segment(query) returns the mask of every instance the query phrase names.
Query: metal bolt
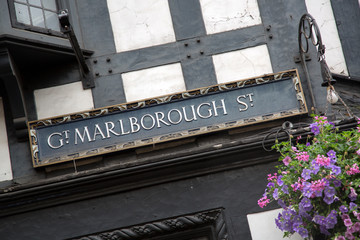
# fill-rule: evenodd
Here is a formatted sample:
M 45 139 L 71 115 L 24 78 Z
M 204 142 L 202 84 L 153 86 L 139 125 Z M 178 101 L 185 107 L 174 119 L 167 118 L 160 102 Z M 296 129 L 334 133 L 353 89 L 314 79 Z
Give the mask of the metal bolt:
M 95 76 L 99 76 L 99 72 L 97 72 L 96 71 Z
M 92 61 L 94 62 L 92 63 L 95 63 L 96 65 L 97 61 L 96 59 Z
M 201 40 L 199 39 L 195 40 L 198 42 L 196 43 L 200 43 Z
M 271 27 L 271 25 L 268 25 L 266 28 L 267 31 L 270 31 Z
M 269 39 L 272 39 L 273 37 L 273 35 L 271 34 L 269 34 Z
M 112 69 L 109 69 L 108 72 L 111 73 L 112 73 Z
M 188 43 L 185 43 L 184 46 L 187 47 L 188 45 Z
M 204 53 L 203 49 L 202 51 L 201 49 L 200 54 L 203 55 Z
M 191 58 L 191 55 L 189 54 L 188 53 L 187 58 Z
M 107 62 L 111 62 L 109 61 L 112 59 L 108 58 L 106 60 Z

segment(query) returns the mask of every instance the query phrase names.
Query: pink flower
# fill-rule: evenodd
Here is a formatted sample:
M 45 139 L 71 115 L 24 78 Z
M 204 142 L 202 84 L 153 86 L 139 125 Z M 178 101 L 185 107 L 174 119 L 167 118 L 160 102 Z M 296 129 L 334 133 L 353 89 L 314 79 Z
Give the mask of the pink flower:
M 359 148 L 356 152 L 357 155 L 360 155 L 360 150 Z
M 344 224 L 347 228 L 348 227 L 352 226 L 352 222 L 350 218 L 346 218 L 348 219 L 344 219 Z
M 329 166 L 330 164 L 330 159 L 327 157 L 326 157 L 323 155 L 320 156 L 319 154 L 316 159 L 315 158 L 316 163 L 320 165 L 321 166 Z
M 287 156 L 283 159 L 283 162 L 287 167 L 291 161 L 291 158 L 288 156 Z
M 349 169 L 351 170 L 347 170 L 346 173 L 349 175 L 354 175 L 358 173 L 360 173 L 359 167 L 356 163 L 354 164 L 353 164 L 351 168 Z
M 267 205 L 270 201 L 267 197 L 268 196 L 266 196 L 262 197 L 262 198 L 258 200 L 258 205 L 262 208 Z
M 300 152 L 295 154 L 297 155 L 296 158 L 298 161 L 304 161 L 306 162 L 309 161 L 309 156 L 307 152 Z

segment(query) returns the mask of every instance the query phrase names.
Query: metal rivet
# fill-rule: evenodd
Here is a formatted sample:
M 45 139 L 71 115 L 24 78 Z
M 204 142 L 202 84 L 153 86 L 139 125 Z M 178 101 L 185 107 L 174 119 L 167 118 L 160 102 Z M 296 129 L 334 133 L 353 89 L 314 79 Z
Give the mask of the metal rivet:
M 200 54 L 203 55 L 204 53 L 204 51 L 200 51 Z
M 109 69 L 108 72 L 111 73 L 112 73 L 112 69 Z
M 200 43 L 201 40 L 199 39 L 195 40 L 198 42 L 196 43 Z
M 96 65 L 97 61 L 96 59 L 92 61 L 94 62 L 92 63 L 95 63 Z
M 185 43 L 184 46 L 187 47 L 188 45 L 188 43 Z
M 271 25 L 268 25 L 266 28 L 267 31 L 270 31 L 271 27 Z
M 110 62 L 110 58 L 107 58 L 106 61 L 109 62 Z
M 273 35 L 271 34 L 269 34 L 269 38 L 272 39 L 273 37 Z
M 189 54 L 188 53 L 187 58 L 191 58 L 191 55 Z
M 99 72 L 97 72 L 96 71 L 95 76 L 99 76 Z

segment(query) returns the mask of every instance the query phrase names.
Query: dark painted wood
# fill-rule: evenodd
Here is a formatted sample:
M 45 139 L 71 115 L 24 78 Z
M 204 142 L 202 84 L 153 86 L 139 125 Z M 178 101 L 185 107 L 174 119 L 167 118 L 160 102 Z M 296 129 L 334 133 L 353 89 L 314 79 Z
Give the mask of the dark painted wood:
M 309 89 L 306 80 L 305 73 L 301 64 L 294 62 L 294 57 L 299 56 L 298 37 L 298 27 L 301 16 L 308 11 L 307 10 L 304 1 L 290 0 L 291 1 L 274 0 L 271 5 L 265 0 L 258 0 L 258 2 L 263 23 L 266 28 L 270 26 L 270 30 L 267 33 L 267 47 L 268 47 L 274 73 L 275 72 L 290 69 L 297 68 L 299 71 L 300 78 L 304 89 L 306 101 L 308 104 L 308 108 L 311 109 L 311 101 L 309 93 Z M 320 65 L 317 61 L 317 52 L 314 46 L 309 51 L 311 62 L 307 62 L 311 80 L 311 86 L 312 86 L 319 112 L 325 112 L 326 100 L 326 88 L 321 87 L 322 79 L 320 69 Z
M 173 24 L 176 38 L 177 41 L 201 36 L 206 35 L 206 32 L 202 16 L 199 0 L 169 0 L 169 6 L 171 14 Z
M 331 3 L 337 27 L 346 63 L 348 70 L 350 76 L 360 77 L 360 38 L 360 33 L 359 29 L 360 23 L 360 8 L 358 0 L 331 0 Z

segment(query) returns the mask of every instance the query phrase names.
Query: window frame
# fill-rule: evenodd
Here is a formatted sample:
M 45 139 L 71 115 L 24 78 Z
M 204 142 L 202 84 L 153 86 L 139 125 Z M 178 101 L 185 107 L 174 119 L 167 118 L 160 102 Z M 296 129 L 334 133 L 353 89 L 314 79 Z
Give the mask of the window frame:
M 65 34 L 63 34 L 60 30 L 58 31 L 52 29 L 40 27 L 32 25 L 22 23 L 17 20 L 15 6 L 15 0 L 8 0 L 8 6 L 10 14 L 11 24 L 13 28 L 30 31 L 33 32 L 45 34 L 53 36 L 61 37 L 66 38 Z M 64 8 L 64 4 L 59 0 L 55 0 L 56 5 L 57 7 L 57 11 L 59 11 Z M 31 6 L 29 3 L 23 4 L 28 7 Z M 43 11 L 45 9 L 43 8 L 38 8 Z M 60 25 L 59 28 L 61 28 Z

